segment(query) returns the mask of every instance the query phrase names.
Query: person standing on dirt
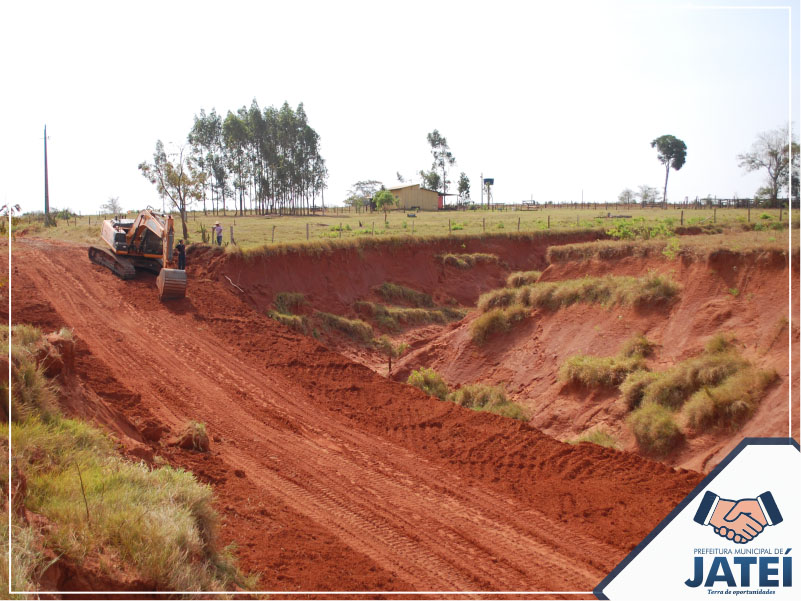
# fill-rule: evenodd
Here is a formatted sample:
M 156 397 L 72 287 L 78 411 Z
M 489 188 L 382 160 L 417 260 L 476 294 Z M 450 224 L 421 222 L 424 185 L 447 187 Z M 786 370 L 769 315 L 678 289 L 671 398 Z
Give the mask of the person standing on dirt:
M 219 222 L 216 222 L 213 229 L 215 238 L 218 245 L 222 246 L 222 242 L 223 230 Z
M 181 238 L 175 248 L 178 254 L 178 269 L 185 270 L 186 261 L 185 246 L 183 241 Z

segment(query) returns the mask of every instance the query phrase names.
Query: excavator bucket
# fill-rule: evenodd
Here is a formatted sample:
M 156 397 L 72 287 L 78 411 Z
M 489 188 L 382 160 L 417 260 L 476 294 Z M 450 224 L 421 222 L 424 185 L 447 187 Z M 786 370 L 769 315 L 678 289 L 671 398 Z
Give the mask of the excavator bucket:
M 185 270 L 176 269 L 162 268 L 157 277 L 157 285 L 159 292 L 159 296 L 161 300 L 184 298 L 185 294 L 187 281 Z

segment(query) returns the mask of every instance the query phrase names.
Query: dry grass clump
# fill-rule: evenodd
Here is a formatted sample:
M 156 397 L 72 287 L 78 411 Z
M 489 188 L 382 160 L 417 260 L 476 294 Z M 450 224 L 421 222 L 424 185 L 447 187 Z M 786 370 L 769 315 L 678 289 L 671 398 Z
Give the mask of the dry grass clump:
M 446 399 L 461 406 L 475 410 L 488 412 L 498 415 L 524 421 L 528 421 L 528 416 L 521 406 L 509 401 L 503 387 L 483 384 L 471 384 L 449 393 Z
M 499 263 L 499 258 L 496 254 L 486 253 L 445 253 L 447 254 L 437 255 L 437 258 L 447 265 L 451 265 L 463 269 L 467 269 L 481 263 Z
M 407 380 L 407 383 L 418 388 L 427 394 L 444 401 L 448 394 L 448 387 L 442 378 L 434 369 L 422 367 L 420 369 L 412 371 Z
M 568 358 L 561 366 L 559 376 L 561 380 L 587 387 L 616 386 L 622 383 L 631 372 L 645 370 L 645 357 L 650 356 L 654 345 L 644 335 L 637 335 L 625 342 L 621 350 L 616 356 L 608 357 L 600 357 L 589 355 L 575 355 Z
M 397 284 L 386 282 L 377 288 L 377 292 L 388 302 L 400 302 L 408 304 L 414 307 L 434 307 L 433 298 L 428 294 Z
M 616 438 L 604 428 L 600 426 L 598 427 L 589 429 L 576 438 L 569 441 L 569 444 L 578 444 L 583 442 L 595 444 L 607 448 L 618 448 L 618 442 Z
M 526 306 L 555 310 L 580 302 L 600 304 L 604 306 L 621 305 L 636 305 L 643 306 L 659 304 L 673 301 L 679 294 L 680 286 L 666 275 L 650 274 L 642 277 L 621 276 L 587 277 L 556 282 L 539 282 L 532 285 L 519 288 L 517 301 Z
M 314 314 L 328 327 L 336 329 L 344 333 L 352 338 L 362 342 L 370 342 L 373 338 L 373 330 L 371 326 L 362 320 L 356 319 L 350 319 L 337 315 L 318 311 Z
M 559 378 L 564 381 L 580 385 L 588 388 L 617 386 L 624 381 L 629 373 L 644 368 L 644 362 L 642 357 L 600 357 L 588 355 L 575 355 L 567 359 L 560 368 Z
M 649 385 L 660 377 L 659 373 L 642 370 L 635 370 L 628 375 L 620 385 L 620 390 L 624 401 L 628 410 L 631 411 L 640 406 L 645 390 Z
M 704 386 L 693 394 L 684 406 L 683 412 L 688 426 L 695 430 L 703 431 L 714 428 L 736 430 L 754 414 L 765 390 L 778 376 L 774 370 L 759 370 L 749 366 L 734 374 L 716 386 Z
M 666 455 L 682 443 L 684 436 L 676 423 L 673 412 L 669 409 L 657 404 L 650 403 L 643 405 L 631 413 L 627 421 L 633 432 L 639 446 L 645 453 L 659 457 Z
M 307 302 L 304 294 L 297 292 L 280 292 L 275 295 L 273 302 L 273 305 L 278 313 L 287 314 L 294 314 L 301 310 L 306 303 Z
M 294 330 L 305 334 L 308 330 L 308 324 L 305 316 L 297 315 L 286 313 L 281 313 L 277 311 L 268 311 L 267 316 Z
M 509 307 L 517 301 L 519 291 L 515 288 L 508 287 L 506 288 L 496 289 L 483 294 L 479 298 L 477 305 L 478 309 L 482 312 L 486 312 L 492 309 Z
M 212 506 L 212 492 L 208 486 L 198 483 L 191 473 L 166 467 L 152 470 L 143 463 L 132 463 L 119 456 L 112 440 L 99 430 L 84 422 L 64 418 L 56 411 L 44 415 L 38 410 L 37 391 L 48 389 L 54 395 L 56 390 L 40 371 L 30 371 L 31 377 L 12 379 L 11 393 L 14 405 L 27 410 L 13 416 L 14 462 L 26 479 L 27 489 L 23 502 L 27 510 L 45 516 L 50 526 L 48 532 L 37 532 L 12 522 L 15 572 L 9 576 L 14 587 L 34 591 L 36 577 L 45 567 L 40 549 L 47 548 L 80 564 L 91 554 L 111 553 L 131 568 L 138 577 L 164 590 L 226 590 L 235 585 L 251 587 L 255 582 L 239 574 L 230 550 L 220 548 L 218 538 L 218 517 Z M 12 368 L 21 373 L 34 362 L 32 350 L 39 344 L 32 329 L 20 328 L 18 352 L 11 357 Z M 10 424 L 0 424 L 0 440 L 7 446 Z
M 535 283 L 541 275 L 541 271 L 519 271 L 511 273 L 507 278 L 506 283 L 507 288 L 517 288 Z
M 479 344 L 483 344 L 492 335 L 510 331 L 514 324 L 527 318 L 530 313 L 529 308 L 516 304 L 509 307 L 492 309 L 484 313 L 475 319 L 471 325 L 471 333 L 473 341 Z
M 399 331 L 402 325 L 418 325 L 432 323 L 438 323 L 443 324 L 463 318 L 466 312 L 464 310 L 445 307 L 430 308 L 406 307 L 390 307 L 377 303 L 366 301 L 358 301 L 354 304 L 354 308 L 357 312 L 371 316 L 382 329 L 390 331 Z

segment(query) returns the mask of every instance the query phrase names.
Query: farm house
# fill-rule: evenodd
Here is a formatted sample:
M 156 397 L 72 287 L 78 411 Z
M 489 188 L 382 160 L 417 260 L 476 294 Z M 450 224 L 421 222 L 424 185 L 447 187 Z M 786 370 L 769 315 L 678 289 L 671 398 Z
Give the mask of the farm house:
M 437 210 L 442 208 L 442 196 L 437 192 L 423 188 L 418 184 L 409 184 L 407 185 L 388 188 L 397 200 L 397 207 L 403 209 L 410 209 L 414 207 L 418 207 L 422 210 Z

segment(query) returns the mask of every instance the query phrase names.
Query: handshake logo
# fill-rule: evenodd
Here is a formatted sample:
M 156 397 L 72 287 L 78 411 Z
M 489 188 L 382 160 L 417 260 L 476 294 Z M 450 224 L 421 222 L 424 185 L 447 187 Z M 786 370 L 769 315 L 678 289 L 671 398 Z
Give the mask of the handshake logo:
M 750 542 L 768 526 L 779 524 L 783 519 L 771 493 L 767 491 L 754 499 L 726 500 L 707 490 L 694 518 L 695 523 L 712 526 L 716 534 L 738 544 L 744 544 Z

